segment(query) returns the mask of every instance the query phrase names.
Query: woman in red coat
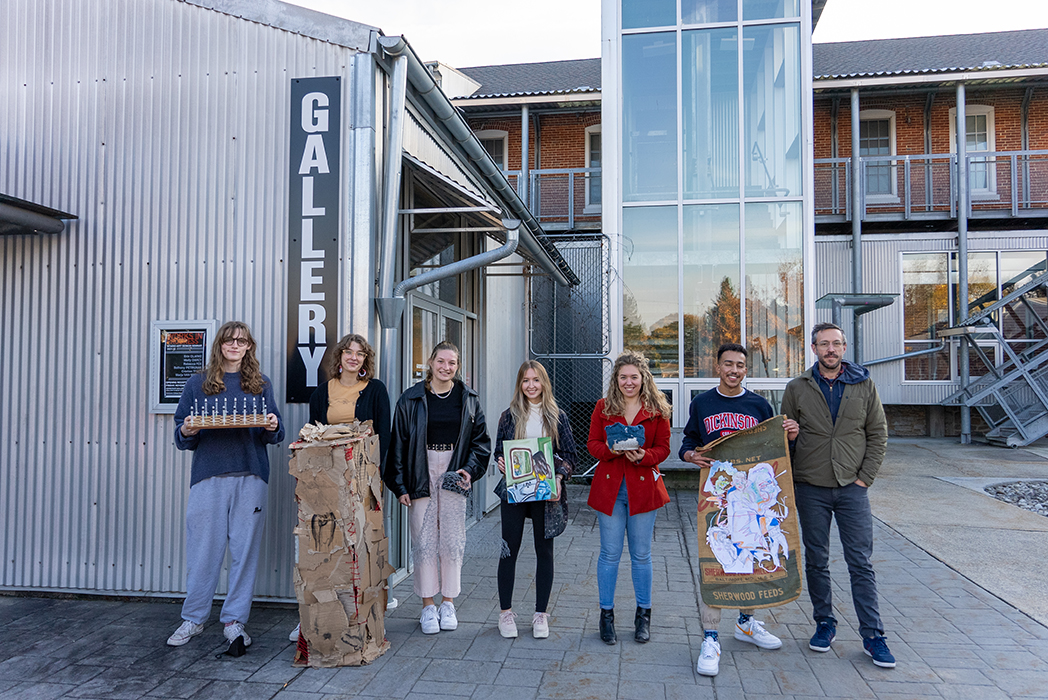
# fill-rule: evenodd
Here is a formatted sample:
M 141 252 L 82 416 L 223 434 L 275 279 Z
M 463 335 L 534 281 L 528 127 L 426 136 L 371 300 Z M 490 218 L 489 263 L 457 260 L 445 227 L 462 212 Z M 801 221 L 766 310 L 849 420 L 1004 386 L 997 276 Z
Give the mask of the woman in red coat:
M 599 400 L 592 415 L 587 449 L 599 462 L 595 469 L 588 502 L 598 513 L 601 543 L 597 569 L 600 609 L 600 637 L 607 645 L 616 643 L 613 606 L 619 565 L 625 536 L 628 540 L 633 584 L 636 596 L 635 641 L 646 644 L 650 636 L 652 573 L 651 549 L 656 512 L 670 500 L 658 467 L 670 454 L 670 425 L 671 407 L 662 392 L 656 387 L 645 356 L 633 351 L 626 351 L 616 359 L 605 399 Z M 606 428 L 614 424 L 644 427 L 643 445 L 634 449 L 614 450 L 609 446 Z

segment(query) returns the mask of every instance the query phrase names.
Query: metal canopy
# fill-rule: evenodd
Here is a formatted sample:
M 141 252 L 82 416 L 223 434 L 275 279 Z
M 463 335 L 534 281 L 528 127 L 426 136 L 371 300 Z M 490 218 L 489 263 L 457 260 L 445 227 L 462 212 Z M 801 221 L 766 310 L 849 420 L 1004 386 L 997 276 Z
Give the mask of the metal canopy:
M 816 307 L 822 309 L 832 309 L 832 321 L 835 325 L 840 326 L 843 307 L 851 307 L 855 316 L 860 316 L 893 304 L 898 294 L 832 293 L 823 296 L 816 301 Z
M 77 216 L 73 214 L 64 212 L 0 193 L 0 235 L 18 235 L 40 233 L 60 233 L 64 228 L 63 220 L 77 220 Z

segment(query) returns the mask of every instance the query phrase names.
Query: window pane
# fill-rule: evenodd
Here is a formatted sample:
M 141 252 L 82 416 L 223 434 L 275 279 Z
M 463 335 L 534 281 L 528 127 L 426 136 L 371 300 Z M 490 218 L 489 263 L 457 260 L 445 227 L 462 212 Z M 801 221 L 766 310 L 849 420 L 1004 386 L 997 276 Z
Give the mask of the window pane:
M 1007 305 L 1002 316 L 1002 331 L 1005 337 L 1011 340 L 1020 339 L 1032 340 L 1045 338 L 1045 333 L 1039 321 L 1048 323 L 1048 299 L 1042 286 L 1025 295 L 1023 302 L 1018 300 Z M 1045 253 L 1041 251 L 1013 251 L 1000 253 L 1000 268 L 1002 292 L 1005 296 L 1028 282 L 1037 274 L 1045 269 Z M 1013 344 L 1013 348 L 1018 352 L 1026 349 L 1020 344 Z
M 674 33 L 622 36 L 623 136 L 623 197 L 624 201 L 677 200 L 676 41 Z
M 652 373 L 657 377 L 675 377 L 679 376 L 678 341 L 678 243 L 676 207 L 636 207 L 623 209 L 623 330 L 625 347 L 643 352 L 649 359 Z
M 958 321 L 985 308 L 998 300 L 996 253 L 968 253 L 968 284 L 969 302 L 968 311 L 958 315 L 959 302 L 955 302 L 955 319 Z M 958 255 L 954 252 L 951 256 L 951 264 L 956 268 Z M 955 282 L 954 299 L 958 298 Z
M 799 17 L 799 0 L 743 0 L 743 20 L 749 20 L 768 19 L 794 17 Z
M 737 17 L 737 0 L 681 0 L 682 20 L 686 24 L 709 23 L 735 21 Z
M 498 167 L 503 170 L 506 170 L 504 140 L 500 138 L 496 139 L 482 139 L 481 144 Z
M 702 198 L 739 198 L 738 139 L 738 87 L 737 28 L 683 32 L 682 76 L 684 153 L 684 195 L 685 199 Z
M 691 378 L 716 377 L 716 349 L 725 342 L 741 342 L 740 255 L 739 205 L 686 206 L 683 219 L 684 359 L 684 376 Z
M 671 26 L 676 26 L 676 0 L 622 0 L 621 6 L 622 28 L 627 29 L 648 27 Z
M 947 381 L 951 379 L 951 373 L 949 348 L 948 345 L 937 352 L 904 359 L 904 379 L 908 381 Z M 918 343 L 904 343 L 904 352 L 911 352 L 930 349 L 936 346 L 932 343 L 918 342 Z
M 803 309 L 802 240 L 803 234 L 802 205 L 797 202 L 783 203 L 748 203 L 745 208 L 746 344 L 750 352 L 749 375 L 755 377 L 791 378 L 800 373 L 804 365 L 805 333 L 803 326 Z
M 802 191 L 802 169 L 800 63 L 800 38 L 798 26 L 764 26 L 743 28 L 743 101 L 745 132 L 746 196 L 771 196 L 800 195 Z
M 587 205 L 600 205 L 602 201 L 602 190 L 601 175 L 593 173 L 587 175 Z M 601 168 L 601 132 L 593 132 L 589 134 L 588 159 L 588 168 Z
M 937 337 L 937 331 L 949 327 L 947 276 L 947 255 L 942 253 L 931 253 L 927 254 L 903 254 L 903 292 L 904 340 L 929 340 Z

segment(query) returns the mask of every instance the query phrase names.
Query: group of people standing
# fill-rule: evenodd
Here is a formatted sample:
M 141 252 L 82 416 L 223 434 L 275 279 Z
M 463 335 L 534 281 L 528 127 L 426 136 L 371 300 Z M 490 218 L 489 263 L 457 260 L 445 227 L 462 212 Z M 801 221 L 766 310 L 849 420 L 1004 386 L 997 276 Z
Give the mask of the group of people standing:
M 548 606 L 554 577 L 554 539 L 565 530 L 568 512 L 563 481 L 571 477 L 578 458 L 567 414 L 557 406 L 548 374 L 541 364 L 530 360 L 519 367 L 510 404 L 499 419 L 493 451 L 479 395 L 459 378 L 460 356 L 452 342 L 440 342 L 429 356 L 425 378 L 401 394 L 392 415 L 386 387 L 375 376 L 375 353 L 365 338 L 354 333 L 339 341 L 326 368 L 330 379 L 315 390 L 310 402 L 310 420 L 329 424 L 371 420 L 380 440 L 383 483 L 409 512 L 415 592 L 422 600 L 421 629 L 427 635 L 458 628 L 455 600 L 460 595 L 467 505 L 472 485 L 486 474 L 492 452 L 500 472 L 505 473 L 504 441 L 548 437 L 553 446 L 556 500 L 510 503 L 503 478 L 496 490 L 501 497 L 502 550 L 498 566 L 499 632 L 509 639 L 518 635 L 512 603 L 516 566 L 527 519 L 531 519 L 536 560 L 533 637 L 549 636 Z M 269 379 L 260 373 L 253 339 L 246 324 L 232 321 L 219 328 L 206 371 L 189 379 L 175 414 L 175 446 L 194 451 L 187 515 L 187 593 L 180 626 L 167 641 L 179 647 L 204 629 L 227 546 L 231 555 L 229 590 L 220 615 L 226 639 L 252 643 L 243 626 L 248 618 L 259 553 L 269 468 L 266 445 L 282 442 L 285 433 Z M 866 369 L 842 360 L 846 346 L 843 330 L 821 323 L 811 333 L 817 364 L 787 386 L 783 401 L 784 429 L 793 453 L 796 499 L 805 551 L 807 581 L 817 627 L 809 647 L 827 652 L 835 636 L 828 566 L 829 525 L 836 516 L 852 582 L 852 592 L 865 650 L 878 666 L 895 666 L 881 627 L 872 565 L 872 519 L 866 494 L 883 458 L 887 435 L 883 409 Z M 614 605 L 620 558 L 627 543 L 635 598 L 634 641 L 645 644 L 651 637 L 653 567 L 651 554 L 657 512 L 671 500 L 658 466 L 669 457 L 671 408 L 641 353 L 628 351 L 617 357 L 604 397 L 596 403 L 586 446 L 596 460 L 588 501 L 599 517 L 600 547 L 597 565 L 600 639 L 617 644 Z M 724 413 L 764 421 L 774 414 L 766 399 L 745 389 L 747 350 L 740 344 L 725 344 L 717 351 L 718 386 L 694 399 L 678 457 L 697 466 L 709 466 L 706 445 L 734 429 L 708 427 L 747 424 L 740 420 L 708 421 Z M 195 401 L 261 396 L 272 409 L 264 427 L 202 431 L 185 424 Z M 707 676 L 718 673 L 720 611 L 700 604 L 704 636 L 696 672 Z M 740 610 L 733 637 L 767 650 L 782 645 L 749 610 Z M 609 425 L 641 437 L 625 449 L 609 439 Z

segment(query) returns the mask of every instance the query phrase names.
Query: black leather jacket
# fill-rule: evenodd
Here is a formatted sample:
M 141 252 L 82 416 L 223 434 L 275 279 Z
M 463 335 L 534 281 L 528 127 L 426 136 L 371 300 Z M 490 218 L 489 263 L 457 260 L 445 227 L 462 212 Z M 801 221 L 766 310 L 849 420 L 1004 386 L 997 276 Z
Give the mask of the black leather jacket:
M 428 414 L 424 382 L 419 382 L 404 392 L 398 401 L 394 412 L 391 441 L 386 457 L 382 475 L 385 484 L 397 499 L 405 494 L 413 499 L 430 497 L 430 491 L 426 449 Z M 447 471 L 452 472 L 463 469 L 469 473 L 473 483 L 483 477 L 487 471 L 491 454 L 491 443 L 478 394 L 468 386 L 463 385 L 463 410 L 458 439 Z

